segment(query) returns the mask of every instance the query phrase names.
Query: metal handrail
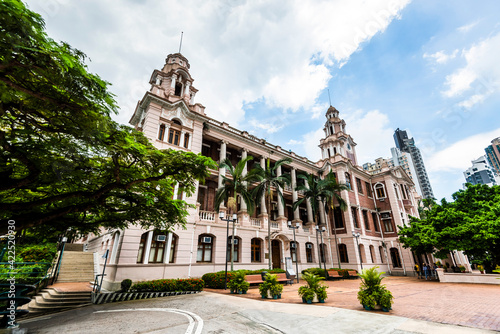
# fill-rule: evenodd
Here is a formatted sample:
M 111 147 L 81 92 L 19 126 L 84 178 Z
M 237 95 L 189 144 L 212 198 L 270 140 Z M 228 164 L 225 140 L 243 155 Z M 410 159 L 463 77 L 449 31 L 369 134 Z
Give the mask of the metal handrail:
M 56 274 L 52 276 L 52 283 L 53 285 L 56 281 L 58 277 L 62 260 L 63 255 L 65 247 L 66 242 L 63 242 L 63 245 L 58 259 L 57 266 L 56 264 L 57 269 Z

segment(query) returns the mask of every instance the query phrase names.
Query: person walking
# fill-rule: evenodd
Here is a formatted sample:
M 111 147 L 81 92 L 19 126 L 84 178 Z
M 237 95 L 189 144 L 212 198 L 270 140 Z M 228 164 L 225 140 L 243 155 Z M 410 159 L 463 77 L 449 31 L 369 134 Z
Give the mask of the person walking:
M 428 280 L 429 271 L 429 267 L 426 262 L 425 264 L 424 262 L 423 269 L 425 277 L 425 280 Z

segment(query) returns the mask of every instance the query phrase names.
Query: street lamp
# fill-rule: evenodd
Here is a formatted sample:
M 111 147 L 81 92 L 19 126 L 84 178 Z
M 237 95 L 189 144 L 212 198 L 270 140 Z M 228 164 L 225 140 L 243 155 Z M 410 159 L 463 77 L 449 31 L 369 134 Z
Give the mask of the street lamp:
M 290 221 L 288 221 L 288 227 L 292 229 L 293 230 L 294 242 L 295 248 L 295 252 L 296 260 L 295 258 L 296 270 L 296 275 L 297 283 L 299 283 L 298 263 L 297 245 L 296 240 L 295 230 L 300 228 L 300 223 L 298 222 L 296 222 L 295 226 L 292 226 L 292 222 Z M 292 249 L 290 246 L 290 248 L 292 259 L 293 262 L 293 258 Z
M 359 253 L 361 269 L 363 270 L 362 259 L 361 253 L 359 245 L 358 238 L 359 238 L 361 234 L 358 232 L 359 233 L 353 232 L 352 233 L 353 237 L 357 238 L 356 239 L 356 243 L 358 248 L 358 253 Z
M 233 214 L 232 217 L 224 218 L 225 217 L 225 213 L 223 212 L 219 212 L 219 219 L 227 222 L 226 235 L 226 249 L 225 268 L 225 280 L 224 289 L 227 289 L 227 266 L 228 246 L 228 241 L 227 243 L 229 236 L 228 237 L 229 230 L 229 222 L 232 222 L 237 220 L 237 214 Z M 233 232 L 232 239 L 232 243 L 234 243 L 234 234 Z
M 323 247 L 320 248 L 318 245 L 318 252 L 320 255 L 320 269 L 321 267 L 321 254 L 323 254 L 323 256 L 322 257 L 324 266 L 325 274 L 327 277 L 328 279 L 328 275 L 326 267 L 326 260 L 325 251 Z M 316 234 L 317 240 L 318 238 L 318 233 L 320 234 L 321 238 L 321 246 L 323 246 L 323 240 L 322 233 L 325 232 L 326 232 L 326 230 L 325 226 L 322 226 L 320 229 L 318 225 L 317 224 L 315 228 L 317 233 Z

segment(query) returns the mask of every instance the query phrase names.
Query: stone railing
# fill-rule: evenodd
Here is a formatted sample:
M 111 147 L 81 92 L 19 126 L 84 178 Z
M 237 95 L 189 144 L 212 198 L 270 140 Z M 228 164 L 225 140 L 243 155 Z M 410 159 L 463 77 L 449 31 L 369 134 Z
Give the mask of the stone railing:
M 279 223 L 275 222 L 276 221 L 272 221 L 270 222 L 271 226 L 271 229 L 278 229 L 280 228 Z
M 257 218 L 250 218 L 250 225 L 253 226 L 260 227 L 262 226 L 261 219 Z
M 199 213 L 200 220 L 203 221 L 215 222 L 216 214 L 218 213 L 211 211 L 204 211 L 200 210 Z

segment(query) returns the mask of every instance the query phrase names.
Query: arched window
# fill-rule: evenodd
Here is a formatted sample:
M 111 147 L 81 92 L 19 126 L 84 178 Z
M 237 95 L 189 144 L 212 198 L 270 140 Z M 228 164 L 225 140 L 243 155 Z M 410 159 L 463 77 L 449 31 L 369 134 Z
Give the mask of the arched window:
M 149 232 L 146 232 L 141 235 L 137 259 L 137 263 L 143 263 L 144 261 L 144 253 L 146 248 L 146 244 L 148 235 Z
M 386 197 L 385 190 L 383 184 L 379 183 L 374 186 L 374 187 L 377 199 L 384 198 Z
M 257 238 L 253 238 L 251 241 L 251 262 L 261 262 L 262 242 L 262 240 Z
M 350 174 L 346 172 L 345 174 L 346 182 L 347 183 L 345 183 L 349 190 L 352 190 L 351 183 L 351 179 Z
M 390 254 L 393 265 L 393 267 L 397 268 L 401 268 L 402 267 L 399 252 L 397 248 L 390 248 Z
M 163 263 L 164 258 L 164 254 L 166 242 L 166 233 L 157 230 L 152 233 L 154 234 L 153 235 L 151 240 L 151 244 L 148 261 L 150 263 Z
M 227 242 L 228 246 L 227 257 L 228 261 L 231 261 L 233 258 L 233 262 L 239 262 L 240 257 L 239 254 L 239 250 L 241 242 L 241 238 L 234 236 L 234 246 L 233 255 L 231 258 L 231 251 L 232 247 L 231 244 L 233 240 L 232 236 L 229 236 Z
M 379 246 L 379 251 L 380 255 L 381 263 L 384 263 L 383 247 L 381 246 Z
M 293 241 L 291 241 L 290 244 L 290 250 L 291 254 L 292 262 L 297 262 L 298 256 L 298 254 L 299 244 Z
M 176 250 L 178 241 L 178 236 L 172 233 L 169 234 L 173 235 L 168 237 L 171 238 L 170 245 L 170 250 L 168 256 L 169 263 L 175 263 L 176 254 Z
M 162 141 L 163 141 L 165 133 L 166 128 L 165 125 L 166 124 L 161 124 L 159 130 L 158 139 Z
M 365 248 L 363 244 L 359 244 L 359 251 L 360 255 L 361 263 L 366 263 L 366 259 Z
M 375 253 L 374 247 L 375 246 L 371 245 L 369 247 L 371 258 L 371 262 L 374 263 L 375 263 L 376 256 Z
M 177 82 L 175 86 L 175 90 L 174 95 L 179 96 L 181 96 L 182 90 L 182 84 L 178 82 Z
M 184 141 L 183 145 L 185 149 L 186 148 L 187 149 L 189 145 L 189 143 L 190 135 L 187 133 L 185 133 L 184 137 Z
M 206 234 L 201 234 L 198 239 L 197 258 L 197 262 L 212 262 L 212 253 L 213 249 L 214 237 L 210 235 Z
M 348 257 L 347 248 L 345 244 L 340 244 L 338 245 L 339 251 L 340 261 L 344 263 L 349 263 Z
M 308 263 L 312 263 L 313 261 L 313 244 L 309 242 L 308 241 L 305 245 L 306 249 L 306 259 Z

